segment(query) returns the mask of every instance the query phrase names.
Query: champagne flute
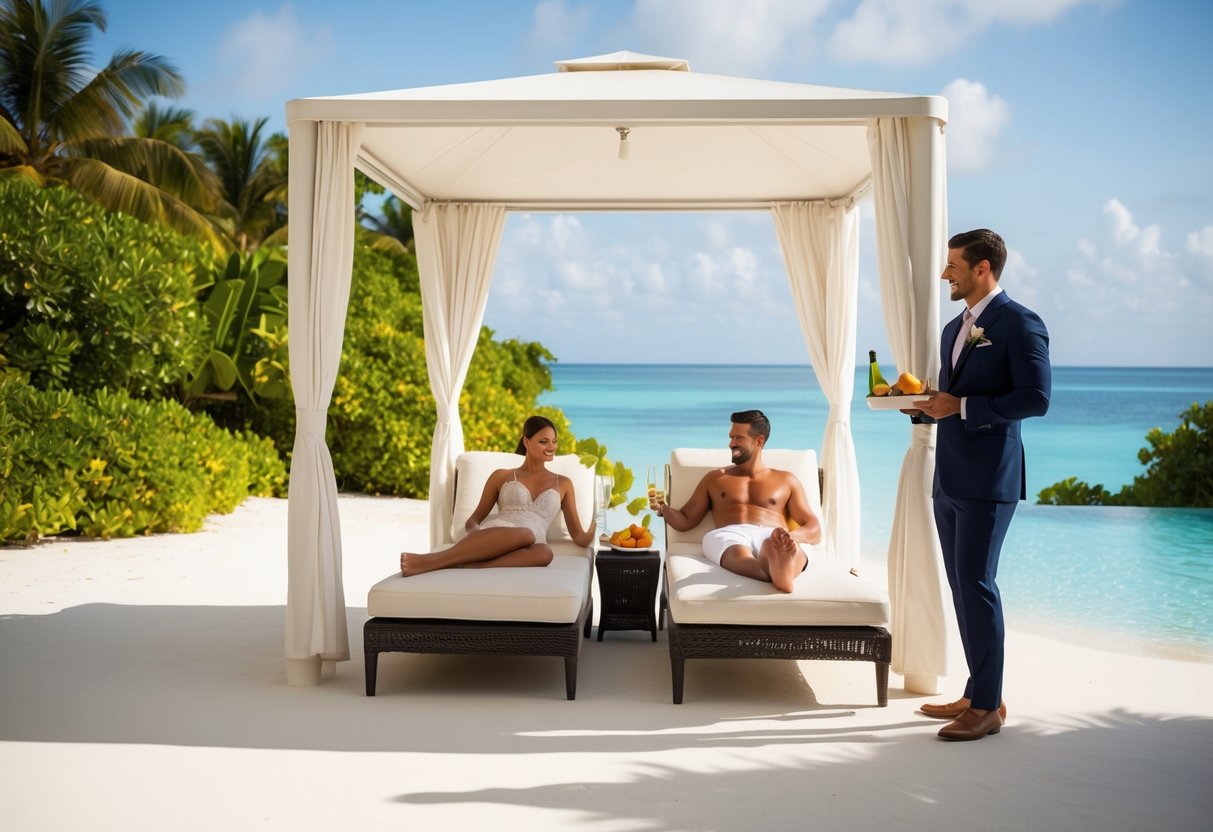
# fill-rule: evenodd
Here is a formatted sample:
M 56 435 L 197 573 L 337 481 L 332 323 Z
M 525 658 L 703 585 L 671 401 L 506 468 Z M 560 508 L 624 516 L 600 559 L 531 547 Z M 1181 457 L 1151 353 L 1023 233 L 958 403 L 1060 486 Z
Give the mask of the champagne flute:
M 657 492 L 657 466 L 653 465 L 648 465 L 646 475 L 646 495 L 651 502 L 653 501 Z
M 649 499 L 651 511 L 663 504 L 665 496 L 664 489 L 664 483 L 659 482 L 659 478 L 664 472 L 660 466 L 649 466 L 647 478 L 647 495 Z

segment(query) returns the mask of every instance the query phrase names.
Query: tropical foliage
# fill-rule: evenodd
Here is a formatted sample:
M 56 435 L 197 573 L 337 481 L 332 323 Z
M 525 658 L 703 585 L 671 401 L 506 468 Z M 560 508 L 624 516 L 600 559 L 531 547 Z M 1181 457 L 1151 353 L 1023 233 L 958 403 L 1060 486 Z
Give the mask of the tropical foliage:
M 177 97 L 184 91 L 179 72 L 163 57 L 140 51 L 118 50 L 104 67 L 94 73 L 87 45 L 92 34 L 106 30 L 106 18 L 99 3 L 70 0 L 0 0 L 0 174 L 24 176 L 40 184 L 64 183 L 110 209 L 217 241 L 211 226 L 202 213 L 212 203 L 216 180 L 202 159 L 161 138 L 128 134 L 127 122 L 150 96 Z
M 287 175 L 285 137 L 279 134 L 264 136 L 266 117 L 252 121 L 237 119 L 228 121 L 215 118 L 208 119 L 201 128 L 192 134 L 192 140 L 219 181 L 219 202 L 216 211 L 216 224 L 230 243 L 240 252 L 255 248 L 287 223 L 285 210 Z
M 196 285 L 209 283 L 214 264 L 214 251 L 195 240 L 106 210 L 65 188 L 40 189 L 23 180 L 0 180 L 0 215 L 4 220 L 0 241 L 0 354 L 12 365 L 28 373 L 32 383 L 39 388 L 90 391 L 104 387 L 142 397 L 157 397 L 178 389 L 188 369 L 201 364 L 208 334 L 196 300 Z
M 101 389 L 82 394 L 34 389 L 14 370 L 0 372 L 0 540 L 30 542 L 67 531 L 103 538 L 155 533 L 196 531 L 210 512 L 229 513 L 248 495 L 275 496 L 285 492 L 286 471 L 271 442 L 248 433 L 232 434 L 217 427 L 205 414 L 192 414 L 174 401 L 138 401 L 125 393 Z
M 1106 505 L 1213 508 L 1213 400 L 1201 405 L 1196 403 L 1179 415 L 1180 424 L 1173 432 L 1167 433 L 1158 428 L 1151 429 L 1145 438 L 1150 447 L 1139 449 L 1138 459 L 1148 469 L 1115 494 L 1099 484 L 1092 486 L 1072 476 L 1039 491 L 1037 503 L 1052 505 Z

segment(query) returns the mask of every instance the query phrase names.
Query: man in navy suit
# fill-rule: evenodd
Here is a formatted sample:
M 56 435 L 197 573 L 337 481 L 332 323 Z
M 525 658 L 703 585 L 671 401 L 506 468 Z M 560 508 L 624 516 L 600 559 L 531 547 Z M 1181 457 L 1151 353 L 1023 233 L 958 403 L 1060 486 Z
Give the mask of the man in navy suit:
M 951 703 L 923 705 L 922 714 L 953 720 L 938 733 L 947 740 L 973 740 L 999 732 L 1007 716 L 1002 699 L 1004 655 L 1004 620 L 999 590 L 995 582 L 1001 547 L 1018 501 L 1026 498 L 1024 449 L 1021 438 L 1021 420 L 1046 413 L 1052 388 L 1047 329 L 1037 314 L 1009 298 L 998 283 L 1008 253 L 1001 237 L 986 228 L 953 236 L 942 278 L 948 282 L 952 301 L 963 300 L 967 309 L 942 329 L 939 392 L 920 404 L 920 411 L 908 411 L 918 421 L 937 422 L 936 466 L 933 488 L 934 513 L 969 674 L 962 698 Z

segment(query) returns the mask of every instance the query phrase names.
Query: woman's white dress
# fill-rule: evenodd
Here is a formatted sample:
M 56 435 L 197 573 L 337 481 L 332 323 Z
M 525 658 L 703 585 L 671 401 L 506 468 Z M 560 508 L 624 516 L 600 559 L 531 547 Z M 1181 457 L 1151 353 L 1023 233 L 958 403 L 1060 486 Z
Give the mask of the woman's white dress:
M 533 499 L 527 486 L 517 481 L 516 477 L 503 484 L 499 492 L 497 503 L 499 513 L 488 518 L 481 524 L 481 528 L 508 527 L 530 529 L 534 534 L 536 543 L 546 542 L 548 529 L 560 508 L 560 495 L 557 487 L 548 488 Z

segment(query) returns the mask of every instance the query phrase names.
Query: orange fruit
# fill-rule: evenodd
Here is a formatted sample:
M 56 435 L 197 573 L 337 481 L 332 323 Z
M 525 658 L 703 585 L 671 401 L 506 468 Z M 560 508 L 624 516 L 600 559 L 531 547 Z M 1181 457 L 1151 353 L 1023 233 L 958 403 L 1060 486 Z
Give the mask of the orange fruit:
M 894 386 L 904 394 L 910 395 L 922 392 L 923 387 L 923 383 L 917 378 L 909 372 L 903 372 L 895 383 Z
M 877 396 L 884 396 L 888 395 L 891 389 L 889 385 L 881 383 L 882 384 L 875 384 L 870 395 Z
M 646 534 L 645 528 L 636 524 L 632 524 L 629 526 L 630 536 L 634 539 L 638 539 Z
M 637 545 L 636 541 L 631 539 L 624 539 L 619 545 L 625 548 L 635 548 Z

